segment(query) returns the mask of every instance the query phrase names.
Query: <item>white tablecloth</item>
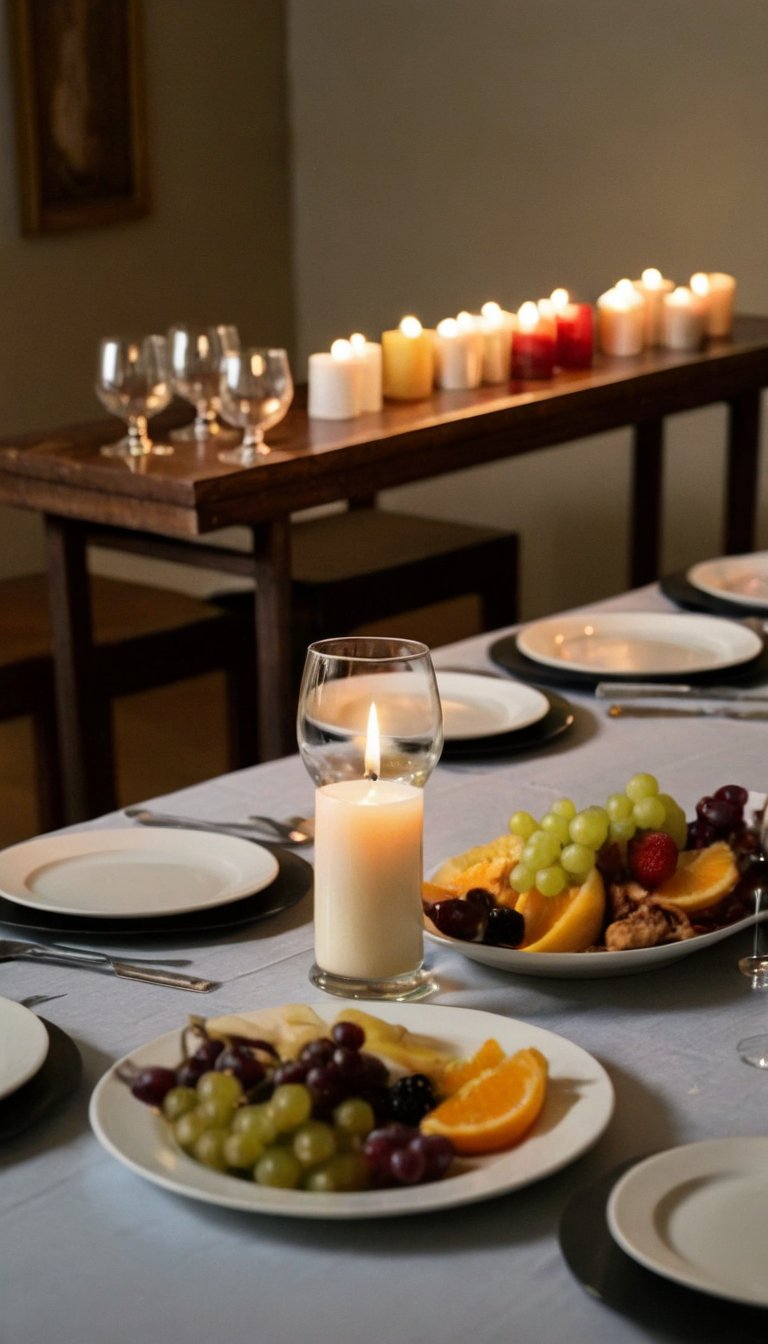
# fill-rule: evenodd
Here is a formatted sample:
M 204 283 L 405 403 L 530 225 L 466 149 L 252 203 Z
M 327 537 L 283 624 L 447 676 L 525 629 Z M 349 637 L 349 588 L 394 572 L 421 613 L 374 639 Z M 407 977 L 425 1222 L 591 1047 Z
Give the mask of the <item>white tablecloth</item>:
M 163 1338 L 171 1344 L 222 1344 L 239 1338 L 267 1344 L 381 1344 L 394 1339 L 416 1344 L 529 1344 L 624 1344 L 641 1339 L 677 1340 L 686 1336 L 663 1319 L 650 1329 L 590 1298 L 568 1269 L 556 1238 L 560 1216 L 571 1195 L 625 1158 L 708 1137 L 768 1133 L 768 1075 L 740 1063 L 735 1047 L 739 1038 L 768 1027 L 768 996 L 752 991 L 735 966 L 754 941 L 749 931 L 660 971 L 622 978 L 569 981 L 508 976 L 431 945 L 427 956 L 442 984 L 435 1002 L 480 1008 L 536 1023 L 568 1037 L 595 1055 L 609 1071 L 618 1095 L 614 1119 L 596 1147 L 569 1168 L 520 1192 L 446 1213 L 375 1222 L 325 1223 L 245 1215 L 190 1202 L 144 1182 L 104 1153 L 87 1125 L 87 1103 L 92 1086 L 117 1057 L 183 1022 L 189 1011 L 213 1014 L 319 997 L 306 980 L 312 956 L 311 902 L 307 900 L 270 921 L 173 950 L 194 960 L 193 970 L 223 982 L 212 995 L 194 996 L 55 965 L 4 964 L 0 992 L 14 999 L 38 992 L 64 995 L 38 1010 L 76 1039 L 84 1061 L 83 1086 L 59 1110 L 0 1148 L 1 1338 L 9 1344 L 130 1344 Z M 652 770 L 690 813 L 699 796 L 729 781 L 763 790 L 768 769 L 768 725 L 709 720 L 612 721 L 591 694 L 568 694 L 579 714 L 573 730 L 538 752 L 481 762 L 440 764 L 426 791 L 425 866 L 504 830 L 511 810 L 525 807 L 539 816 L 552 799 L 568 794 L 582 807 L 620 789 L 635 770 Z M 161 801 L 170 809 L 204 818 L 311 810 L 312 787 L 297 756 L 195 786 Z M 486 636 L 437 651 L 437 664 L 491 670 Z M 622 609 L 668 609 L 654 588 L 602 605 Z M 148 947 L 115 942 L 114 949 L 149 954 Z

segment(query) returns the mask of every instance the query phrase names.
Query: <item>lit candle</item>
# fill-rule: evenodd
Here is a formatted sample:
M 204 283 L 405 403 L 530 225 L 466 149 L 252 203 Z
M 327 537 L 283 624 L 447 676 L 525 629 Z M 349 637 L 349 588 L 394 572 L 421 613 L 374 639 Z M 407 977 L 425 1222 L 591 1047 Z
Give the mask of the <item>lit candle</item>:
M 547 378 L 552 376 L 555 359 L 555 329 L 554 314 L 542 314 L 538 305 L 530 301 L 523 304 L 518 311 L 516 324 L 512 339 L 512 368 L 515 377 L 526 379 Z
M 663 304 L 664 296 L 672 291 L 674 287 L 673 281 L 665 278 L 657 268 L 650 267 L 643 270 L 640 279 L 632 282 L 635 288 L 645 301 L 643 345 L 650 347 L 658 346 L 661 342 Z
M 382 385 L 382 349 L 380 343 L 368 341 L 362 333 L 355 333 L 349 338 L 353 356 L 361 368 L 361 391 L 360 404 L 362 412 L 376 412 L 382 409 L 383 390 Z
M 594 328 L 592 308 L 589 304 L 572 302 L 567 290 L 559 288 L 554 290 L 550 296 L 550 302 L 555 312 L 556 328 L 556 363 L 560 368 L 589 368 L 593 362 Z
M 476 329 L 472 315 L 464 312 L 458 319 L 448 318 L 438 323 L 435 333 L 435 379 L 437 386 L 447 390 L 469 389 L 479 386 L 481 380 L 483 347 L 482 333 Z
M 308 413 L 310 418 L 327 419 L 347 419 L 356 417 L 362 409 L 362 364 L 355 358 L 351 343 L 346 340 L 333 341 L 330 353 L 322 352 L 309 356 L 309 366 Z
M 483 337 L 483 361 L 481 382 L 489 384 L 499 384 L 509 381 L 511 368 L 512 336 L 515 324 L 515 315 L 504 310 L 495 301 L 488 301 L 482 305 L 478 325 Z
M 383 393 L 385 397 L 400 400 L 420 400 L 430 396 L 434 381 L 434 332 L 424 329 L 416 317 L 409 316 L 402 319 L 398 329 L 383 332 L 382 337 L 383 379 Z
M 379 779 L 380 754 L 376 706 L 370 705 L 365 755 L 366 779 L 326 784 L 316 794 L 314 902 L 315 953 L 317 965 L 327 972 L 352 979 L 375 981 L 405 974 L 420 967 L 424 955 L 421 893 L 422 869 L 423 791 L 407 783 Z
M 629 279 L 621 279 L 617 285 L 600 296 L 597 301 L 599 342 L 602 350 L 609 355 L 626 356 L 639 354 L 643 350 L 645 301 Z
M 719 272 L 707 273 L 700 273 L 693 274 L 690 280 L 690 286 L 694 293 L 704 300 L 705 312 L 705 334 L 710 337 L 724 337 L 731 334 L 736 283 L 734 276 Z
M 688 350 L 698 349 L 703 343 L 705 336 L 706 312 L 704 302 L 690 289 L 678 285 L 671 293 L 664 296 L 662 313 L 661 344 L 667 349 Z

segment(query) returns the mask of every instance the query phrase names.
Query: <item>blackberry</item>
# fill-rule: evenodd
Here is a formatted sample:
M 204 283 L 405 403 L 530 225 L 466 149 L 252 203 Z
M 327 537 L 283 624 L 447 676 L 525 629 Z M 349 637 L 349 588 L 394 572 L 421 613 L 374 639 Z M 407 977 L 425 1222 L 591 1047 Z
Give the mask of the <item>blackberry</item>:
M 425 1074 L 411 1074 L 400 1078 L 389 1090 L 390 1111 L 393 1119 L 408 1126 L 417 1127 L 422 1119 L 437 1103 L 430 1079 Z

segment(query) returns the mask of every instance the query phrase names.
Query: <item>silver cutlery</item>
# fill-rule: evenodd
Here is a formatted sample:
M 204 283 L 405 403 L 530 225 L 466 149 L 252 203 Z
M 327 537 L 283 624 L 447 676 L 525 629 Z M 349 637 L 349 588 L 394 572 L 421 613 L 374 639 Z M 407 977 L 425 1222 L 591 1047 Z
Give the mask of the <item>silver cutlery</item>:
M 215 822 L 159 812 L 139 807 L 125 808 L 125 814 L 142 825 L 195 830 L 257 841 L 269 841 L 286 845 L 298 845 L 311 843 L 313 837 L 305 831 L 270 819 L 261 818 L 257 820 Z
M 0 940 L 0 961 L 20 959 L 46 961 L 108 970 L 119 977 L 197 992 L 206 992 L 217 987 L 217 982 L 166 970 L 158 966 L 120 958 L 106 953 L 83 949 L 64 947 L 54 944 L 44 944 L 7 940 Z
M 732 686 L 698 686 L 680 683 L 661 683 L 599 682 L 595 689 L 596 698 L 618 701 L 646 698 L 673 698 L 734 701 L 759 704 L 768 702 L 768 690 L 764 693 L 750 691 Z
M 671 718 L 684 717 L 710 717 L 749 721 L 768 721 L 768 707 L 761 709 L 732 708 L 716 705 L 691 707 L 676 707 L 649 705 L 611 704 L 608 710 L 608 717 L 616 719 L 623 717 L 640 717 L 649 718 L 667 717 Z
M 251 813 L 249 820 L 271 827 L 279 834 L 291 840 L 297 844 L 304 843 L 314 840 L 315 830 L 314 818 L 298 816 L 291 816 L 282 821 L 266 816 Z
M 45 1003 L 62 997 L 66 997 L 65 993 L 55 995 L 43 994 L 36 994 L 28 996 L 20 1001 L 21 1006 L 31 1009 Z

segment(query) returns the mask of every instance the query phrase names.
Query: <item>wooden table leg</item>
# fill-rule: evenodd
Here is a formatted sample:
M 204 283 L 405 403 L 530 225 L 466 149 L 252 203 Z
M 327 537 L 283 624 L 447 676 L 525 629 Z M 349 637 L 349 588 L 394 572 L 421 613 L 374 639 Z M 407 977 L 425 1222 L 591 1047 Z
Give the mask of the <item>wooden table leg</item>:
M 755 544 L 755 526 L 758 490 L 759 466 L 761 394 L 760 390 L 749 390 L 728 402 L 728 422 L 724 548 L 726 554 L 736 554 L 751 551 Z
M 261 760 L 270 760 L 296 751 L 295 717 L 296 707 L 292 674 L 290 521 L 285 518 L 253 527 L 253 548 L 255 581 L 257 690 L 258 704 L 258 736 Z
M 84 530 L 77 522 L 45 515 L 45 528 L 52 641 L 65 815 L 69 824 L 91 818 L 116 807 L 113 743 L 110 698 L 98 684 L 93 648 L 91 605 Z
M 630 557 L 630 587 L 638 587 L 658 579 L 660 567 L 663 454 L 663 437 L 664 423 L 661 418 L 637 423 L 633 430 L 632 494 Z

